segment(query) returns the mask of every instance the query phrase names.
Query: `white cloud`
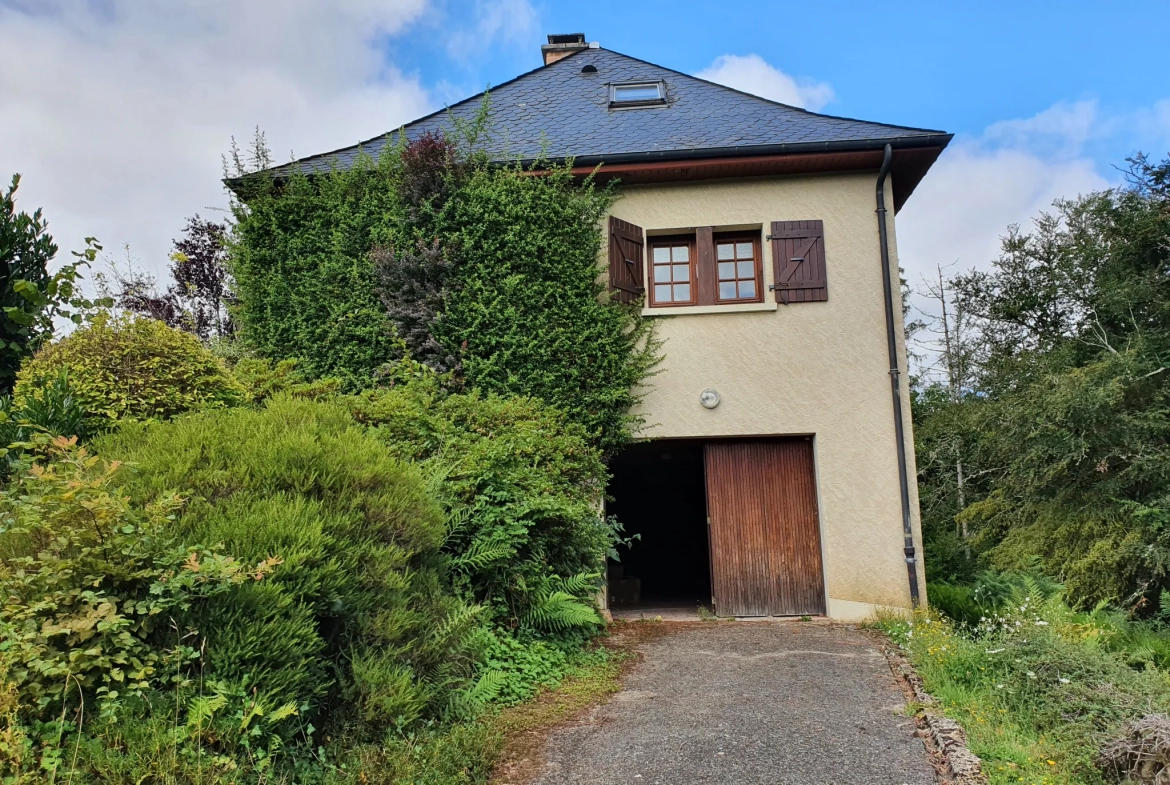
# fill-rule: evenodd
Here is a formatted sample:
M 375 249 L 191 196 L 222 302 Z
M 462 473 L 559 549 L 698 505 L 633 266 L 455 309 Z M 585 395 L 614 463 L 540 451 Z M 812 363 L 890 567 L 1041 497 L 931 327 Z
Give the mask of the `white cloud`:
M 1163 160 L 1170 151 L 1170 99 L 1164 99 L 1129 112 L 1102 111 L 1096 101 L 1059 102 L 1031 117 L 993 123 L 979 137 L 957 137 L 916 190 L 897 219 L 900 260 L 912 285 L 918 285 L 923 275 L 937 276 L 935 265 L 953 265 L 954 272 L 990 268 L 1000 251 L 1000 240 L 1011 223 L 1026 229 L 1040 212 L 1051 210 L 1053 201 L 1120 185 L 1122 173 L 1098 160 L 1102 147 L 1147 152 L 1153 160 Z M 1107 162 L 1122 165 L 1120 159 Z
M 450 30 L 446 18 L 442 20 L 444 34 L 447 40 L 446 48 L 449 56 L 458 60 L 466 60 L 475 55 L 480 55 L 489 47 L 499 42 L 514 44 L 528 41 L 538 25 L 537 13 L 527 0 L 476 0 L 474 10 L 475 25 L 471 28 Z
M 774 101 L 815 111 L 819 110 L 835 98 L 834 92 L 830 84 L 790 76 L 771 65 L 758 55 L 750 54 L 745 56 L 731 55 L 721 55 L 707 68 L 695 75 L 700 78 L 721 84 Z
M 1117 182 L 1104 177 L 1083 148 L 1100 126 L 1096 106 L 1091 103 L 1065 104 L 1061 103 L 1030 118 L 994 123 L 978 138 L 956 138 L 920 184 L 897 218 L 899 258 L 911 286 L 919 287 L 923 276 L 937 276 L 936 265 L 951 266 L 951 274 L 974 268 L 987 270 L 999 254 L 1000 240 L 1011 223 L 1027 228 L 1036 215 L 1051 208 L 1053 201 L 1109 187 Z
M 0 0 L 0 46 L 6 64 L 0 75 L 0 177 L 18 171 L 24 176 L 17 204 L 23 210 L 42 205 L 64 258 L 88 235 L 96 236 L 110 249 L 126 241 L 147 268 L 160 272 L 185 216 L 226 202 L 220 184 L 220 157 L 232 135 L 247 137 L 256 124 L 265 129 L 277 159 L 334 149 L 389 130 L 434 108 L 434 102 L 416 78 L 402 73 L 385 59 L 383 44 L 425 13 L 424 0 L 171 0 L 163 4 L 150 0 L 40 0 L 34 4 Z
M 1001 121 L 989 126 L 983 134 L 982 142 L 1012 148 L 1024 149 L 1049 156 L 1077 156 L 1090 139 L 1106 135 L 1109 125 L 1099 112 L 1096 101 L 1060 102 L 1030 118 Z

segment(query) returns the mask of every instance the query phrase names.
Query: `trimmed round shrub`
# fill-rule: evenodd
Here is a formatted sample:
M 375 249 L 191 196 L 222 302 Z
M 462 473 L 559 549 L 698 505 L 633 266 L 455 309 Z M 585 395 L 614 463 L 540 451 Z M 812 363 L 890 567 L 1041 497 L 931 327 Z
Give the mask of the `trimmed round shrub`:
M 224 680 L 255 695 L 269 709 L 288 704 L 299 708 L 301 718 L 332 729 L 353 723 L 377 733 L 437 715 L 474 671 L 473 633 L 480 625 L 478 610 L 453 597 L 444 577 L 445 559 L 439 551 L 447 532 L 443 513 L 419 467 L 400 459 L 338 404 L 277 395 L 263 406 L 205 412 L 165 422 L 129 423 L 93 443 L 105 459 L 123 461 L 132 468 L 118 477 L 132 502 L 147 507 L 178 494 L 187 500 L 171 531 L 181 543 L 214 543 L 248 564 L 271 559 L 278 563 L 269 579 L 245 583 L 176 619 L 181 630 L 196 630 L 188 645 L 206 650 L 207 679 Z
M 40 399 L 47 381 L 58 377 L 62 369 L 67 369 L 70 391 L 81 403 L 92 428 L 123 419 L 166 419 L 191 410 L 239 405 L 247 400 L 247 394 L 225 365 L 192 335 L 169 327 L 158 320 L 134 316 L 102 316 L 57 342 L 45 347 L 25 364 L 18 375 L 13 397 L 21 404 Z

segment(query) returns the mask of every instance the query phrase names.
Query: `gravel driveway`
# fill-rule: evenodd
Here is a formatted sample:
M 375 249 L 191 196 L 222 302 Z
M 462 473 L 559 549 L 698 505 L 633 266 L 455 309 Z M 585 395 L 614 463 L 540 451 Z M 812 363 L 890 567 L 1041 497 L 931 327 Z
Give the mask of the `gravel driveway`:
M 715 784 L 758 785 L 934 785 L 937 781 L 912 719 L 902 713 L 904 698 L 883 656 L 868 637 L 854 629 L 817 623 L 781 622 L 732 622 L 691 625 L 679 632 L 643 643 L 638 649 L 644 658 L 627 677 L 624 690 L 575 724 L 558 729 L 549 736 L 543 766 L 533 781 L 541 785 L 614 785 L 618 783 L 670 785 Z

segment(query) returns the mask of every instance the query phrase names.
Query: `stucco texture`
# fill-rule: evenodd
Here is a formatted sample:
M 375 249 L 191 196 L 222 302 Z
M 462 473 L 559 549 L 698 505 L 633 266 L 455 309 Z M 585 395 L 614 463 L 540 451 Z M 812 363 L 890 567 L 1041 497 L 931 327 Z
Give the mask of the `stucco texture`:
M 664 340 L 664 362 L 651 382 L 639 411 L 648 423 L 642 435 L 653 439 L 744 436 L 814 435 L 821 535 L 830 617 L 858 618 L 875 606 L 908 607 L 910 600 L 903 546 L 902 521 L 889 376 L 880 255 L 874 196 L 876 173 L 848 174 L 628 187 L 614 206 L 611 214 L 642 227 L 649 235 L 689 231 L 696 227 L 769 229 L 772 220 L 823 220 L 828 301 L 777 306 L 772 292 L 766 292 L 766 303 L 730 311 L 720 308 L 646 309 L 655 316 L 657 335 Z M 921 545 L 907 382 L 903 372 L 902 393 L 910 469 L 912 509 L 919 556 Z M 699 395 L 707 388 L 718 390 L 722 402 L 711 411 L 700 406 Z M 771 243 L 763 241 L 765 291 L 772 281 Z M 902 370 L 906 367 L 900 308 L 896 310 Z M 893 265 L 897 265 L 893 211 L 888 215 Z M 919 584 L 925 594 L 925 579 L 919 560 Z

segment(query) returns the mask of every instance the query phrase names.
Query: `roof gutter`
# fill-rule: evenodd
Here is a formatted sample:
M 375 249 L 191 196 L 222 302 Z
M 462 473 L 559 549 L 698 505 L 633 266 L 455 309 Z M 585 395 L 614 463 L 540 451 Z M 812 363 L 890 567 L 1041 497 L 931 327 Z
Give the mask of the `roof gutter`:
M 892 277 L 886 217 L 885 184 L 892 163 L 893 153 L 891 144 L 885 144 L 883 161 L 876 184 L 876 208 L 883 279 L 888 353 L 890 368 L 889 372 L 893 407 L 904 541 L 904 554 L 907 567 L 911 602 L 914 609 L 920 606 L 920 593 L 918 580 L 916 550 L 913 534 L 903 411 L 900 390 L 900 375 L 899 358 L 896 341 Z
M 847 140 L 759 145 L 745 145 L 680 149 L 626 153 L 576 156 L 572 159 L 575 166 L 590 166 L 598 164 L 614 164 L 677 160 L 697 160 L 709 158 L 798 154 L 895 149 L 945 148 L 954 135 L 946 133 L 932 133 L 918 136 L 867 140 Z M 521 159 L 519 163 L 526 166 L 537 163 L 539 159 Z M 543 159 L 552 163 L 562 164 L 567 158 Z

